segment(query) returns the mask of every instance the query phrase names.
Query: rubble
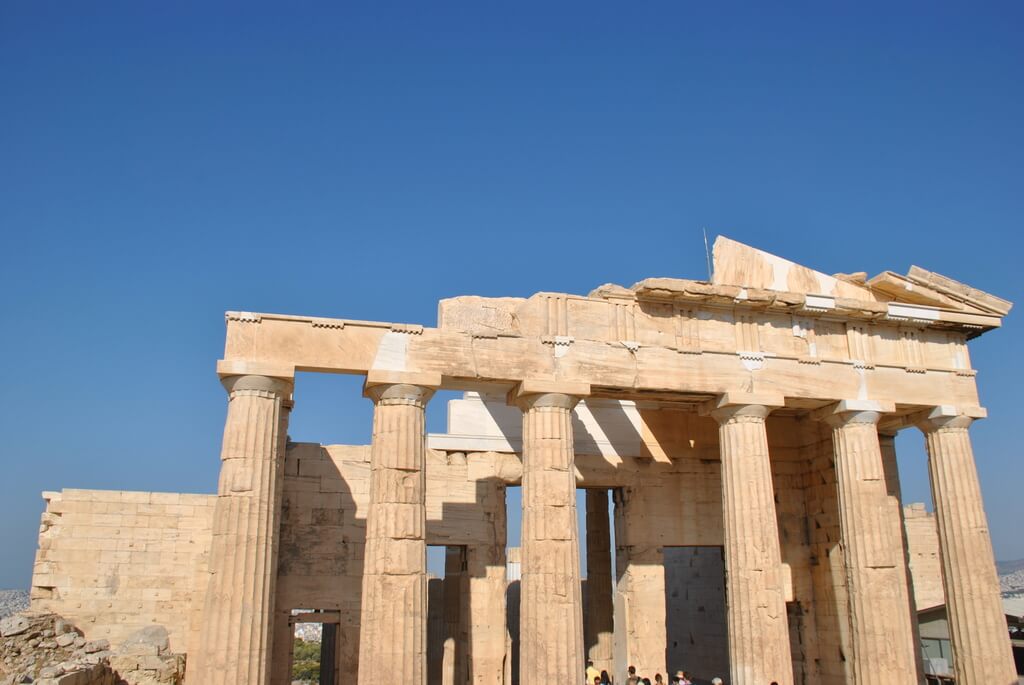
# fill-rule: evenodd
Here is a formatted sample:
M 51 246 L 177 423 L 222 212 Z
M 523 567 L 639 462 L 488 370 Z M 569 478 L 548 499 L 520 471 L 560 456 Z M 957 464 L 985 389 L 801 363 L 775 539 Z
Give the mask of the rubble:
M 184 681 L 185 655 L 171 653 L 167 629 L 158 625 L 148 626 L 134 633 L 114 650 L 107 639 L 89 640 L 69 622 L 56 614 L 24 612 L 0 620 L 0 685 L 31 683 L 35 685 L 179 685 Z

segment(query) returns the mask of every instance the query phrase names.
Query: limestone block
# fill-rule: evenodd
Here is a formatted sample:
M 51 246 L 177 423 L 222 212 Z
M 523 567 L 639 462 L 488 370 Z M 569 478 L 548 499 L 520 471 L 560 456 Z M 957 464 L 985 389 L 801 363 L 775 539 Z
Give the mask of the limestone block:
M 5 637 L 9 637 L 21 634 L 30 628 L 30 621 L 25 617 L 19 614 L 16 614 L 2 619 L 0 619 L 0 636 Z
M 123 654 L 146 655 L 156 655 L 165 652 L 169 647 L 169 636 L 165 627 L 161 625 L 151 625 L 140 629 L 129 636 L 121 645 L 119 652 Z
M 918 611 L 945 604 L 937 527 L 935 515 L 927 512 L 923 503 L 913 503 L 904 507 L 904 518 L 908 545 L 910 570 L 912 574 L 915 605 Z

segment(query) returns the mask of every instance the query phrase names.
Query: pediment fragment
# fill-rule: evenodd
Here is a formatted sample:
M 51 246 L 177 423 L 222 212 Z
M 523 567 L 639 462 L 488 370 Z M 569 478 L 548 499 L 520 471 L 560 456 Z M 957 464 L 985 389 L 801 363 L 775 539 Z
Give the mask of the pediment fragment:
M 836 278 L 720 235 L 715 241 L 713 251 L 712 284 L 727 285 L 809 294 L 814 294 L 868 301 L 884 301 L 891 299 L 849 280 Z

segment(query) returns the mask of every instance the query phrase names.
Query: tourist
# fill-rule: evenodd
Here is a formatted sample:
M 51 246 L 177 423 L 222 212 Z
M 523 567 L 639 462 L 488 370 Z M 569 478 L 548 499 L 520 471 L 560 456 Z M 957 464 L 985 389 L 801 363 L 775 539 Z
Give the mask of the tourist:
M 609 675 L 606 670 L 602 670 L 600 674 L 600 685 L 611 685 L 611 680 Z
M 600 673 L 595 667 L 593 661 L 588 659 L 586 662 L 586 675 L 585 682 L 590 685 L 596 681 L 594 680 L 600 677 Z
M 675 682 L 679 685 L 692 685 L 692 682 L 689 677 L 687 672 L 680 670 L 676 672 L 675 678 Z
M 711 680 L 712 685 L 723 685 L 723 682 L 721 678 L 717 677 L 716 677 Z
M 644 677 L 642 680 L 643 685 L 652 685 L 651 680 L 648 678 Z
M 638 685 L 639 679 L 636 674 L 636 669 L 634 665 L 629 665 L 627 671 L 627 678 L 626 685 Z
M 655 685 L 664 685 L 663 677 L 660 673 L 656 673 L 654 681 Z

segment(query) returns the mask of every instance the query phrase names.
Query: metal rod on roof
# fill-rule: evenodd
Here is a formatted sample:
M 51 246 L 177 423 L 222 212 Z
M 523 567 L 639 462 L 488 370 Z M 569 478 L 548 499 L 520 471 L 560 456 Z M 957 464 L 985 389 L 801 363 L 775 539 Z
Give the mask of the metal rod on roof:
M 706 229 L 705 227 L 702 227 L 706 257 L 707 268 L 708 276 L 708 281 L 711 282 L 713 277 L 712 264 Z

